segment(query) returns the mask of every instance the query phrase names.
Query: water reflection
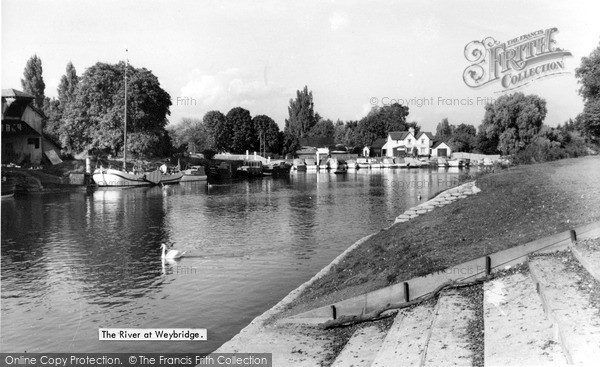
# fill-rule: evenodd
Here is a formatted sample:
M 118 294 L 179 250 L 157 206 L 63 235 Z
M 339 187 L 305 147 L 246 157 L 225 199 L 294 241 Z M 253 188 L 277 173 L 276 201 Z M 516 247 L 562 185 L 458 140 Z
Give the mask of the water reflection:
M 84 351 L 89 352 L 156 351 L 157 343 L 98 342 L 98 327 L 206 327 L 209 331 L 209 342 L 160 344 L 161 352 L 211 352 L 250 321 L 310 277 L 358 239 L 389 225 L 399 213 L 418 202 L 417 195 L 420 191 L 424 197 L 443 188 L 427 182 L 451 181 L 458 173 L 433 170 L 359 170 L 341 176 L 326 172 L 293 174 L 285 178 L 269 178 L 211 185 L 201 182 L 192 182 L 174 186 L 120 190 L 99 190 L 89 194 L 81 192 L 30 195 L 2 202 L 2 325 L 0 339 L 3 351 Z M 160 243 L 171 243 L 188 254 L 176 263 L 160 261 Z

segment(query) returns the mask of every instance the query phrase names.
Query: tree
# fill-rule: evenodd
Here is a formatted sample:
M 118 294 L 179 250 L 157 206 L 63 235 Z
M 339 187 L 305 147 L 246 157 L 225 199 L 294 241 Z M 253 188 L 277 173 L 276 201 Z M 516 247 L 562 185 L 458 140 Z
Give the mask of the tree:
M 474 151 L 483 154 L 499 154 L 498 145 L 499 141 L 498 136 L 493 132 L 494 128 L 493 126 L 484 126 L 482 123 L 478 128 L 478 132 L 476 136 L 475 143 L 475 147 Z
M 583 112 L 580 116 L 583 131 L 585 136 L 593 141 L 598 142 L 600 139 L 600 98 L 592 100 L 585 103 Z
M 253 123 L 258 139 L 262 142 L 264 149 L 259 146 L 259 150 L 263 149 L 268 152 L 273 153 L 280 153 L 282 148 L 282 136 L 279 127 L 275 121 L 268 116 L 264 115 L 258 115 L 253 118 Z
M 60 141 L 61 134 L 64 134 L 62 121 L 67 106 L 75 101 L 76 97 L 79 78 L 73 65 L 70 61 L 66 68 L 66 74 L 61 77 L 60 83 L 57 89 L 58 95 L 58 99 L 54 98 L 50 99 L 45 97 L 43 111 L 47 118 L 44 125 L 44 132 L 56 141 Z
M 297 93 L 296 99 L 291 99 L 288 109 L 289 117 L 285 123 L 285 132 L 293 136 L 298 139 L 301 138 L 306 137 L 316 122 L 315 116 L 312 92 L 308 90 L 306 85 L 302 91 L 298 90 Z
M 475 148 L 476 144 L 476 129 L 473 125 L 461 124 L 454 128 L 451 124 L 451 134 L 447 141 L 448 145 L 452 148 L 453 151 L 464 152 L 471 152 Z
M 336 144 L 341 144 L 346 145 L 345 142 L 346 130 L 346 126 L 339 118 L 334 127 L 334 140 Z
M 582 57 L 580 67 L 575 70 L 575 76 L 579 79 L 578 81 L 581 85 L 579 91 L 580 95 L 584 98 L 584 102 L 600 98 L 600 44 L 588 57 Z
M 68 62 L 65 75 L 62 76 L 60 83 L 58 87 L 58 98 L 59 102 L 63 105 L 71 102 L 75 100 L 76 95 L 76 91 L 79 80 L 75 68 L 71 62 Z
M 235 153 L 244 153 L 246 150 L 251 151 L 258 151 L 259 143 L 250 112 L 242 107 L 235 107 L 228 112 L 226 116 L 229 125 L 232 126 L 233 134 L 231 145 L 231 151 Z
M 125 63 L 109 64 L 99 62 L 85 71 L 81 78 L 74 101 L 64 108 L 64 133 L 60 133 L 63 146 L 74 152 L 78 152 L 89 149 L 97 149 L 116 154 L 123 151 L 123 134 L 125 93 L 124 78 L 126 71 L 128 78 L 128 106 L 127 110 L 128 150 L 137 155 L 151 155 L 162 154 L 169 143 L 165 128 L 168 122 L 167 117 L 170 113 L 171 100 L 169 94 L 161 88 L 159 81 L 150 71 L 144 68 L 135 68 L 130 65 L 126 68 Z
M 41 110 L 43 109 L 45 96 L 44 94 L 45 90 L 45 85 L 42 74 L 43 72 L 42 61 L 35 53 L 27 62 L 24 71 L 24 77 L 21 81 L 22 87 L 24 92 L 33 95 L 35 98 L 35 106 Z
M 310 131 L 308 135 L 312 137 L 333 138 L 335 134 L 335 128 L 332 121 L 329 119 L 322 119 L 316 123 Z
M 418 126 L 414 123 L 407 123 L 406 118 L 409 113 L 409 108 L 397 103 L 385 106 L 378 110 L 377 118 L 383 120 L 386 129 L 385 136 L 387 136 L 387 133 L 391 131 L 402 131 L 406 130 L 410 127 L 414 127 L 417 134 L 418 132 Z M 408 125 L 413 124 L 410 126 Z
M 522 93 L 515 93 L 510 95 L 504 95 L 500 97 L 492 104 L 487 104 L 484 110 L 486 110 L 482 124 L 482 131 L 485 132 L 487 140 L 497 140 L 498 144 L 497 149 L 504 154 L 514 154 L 525 147 L 538 133 L 542 125 L 547 112 L 545 100 L 536 95 L 528 95 L 526 96 Z
M 46 97 L 44 103 L 43 111 L 46 117 L 44 121 L 43 132 L 49 137 L 56 142 L 60 141 L 60 137 L 62 132 L 62 127 L 63 109 L 58 99 L 54 98 L 51 99 Z
M 451 126 L 449 123 L 448 118 L 444 118 L 437 126 L 436 129 L 435 139 L 444 141 L 448 139 L 452 135 L 452 131 Z
M 396 103 L 393 104 L 380 107 L 374 106 L 365 118 L 359 120 L 357 128 L 356 143 L 361 146 L 369 146 L 376 140 L 380 138 L 385 138 L 390 131 L 406 131 L 410 127 L 414 127 L 417 134 L 419 128 L 416 123 L 407 123 L 406 118 L 408 115 L 409 108 Z
M 194 118 L 183 118 L 180 123 L 167 129 L 175 147 L 179 149 L 185 148 L 185 151 L 196 152 L 200 152 L 213 147 L 212 137 L 208 129 L 201 119 Z
M 581 128 L 584 135 L 588 138 L 596 141 L 600 139 L 600 125 L 599 127 L 600 116 L 600 45 L 587 57 L 583 57 L 581 61 L 581 66 L 576 69 L 576 76 L 579 80 L 577 81 L 582 85 L 579 91 L 580 95 L 584 98 L 584 110 L 578 119 Z
M 219 111 L 214 110 L 206 113 L 203 118 L 203 122 L 208 131 L 211 136 L 211 139 L 213 143 L 213 147 L 217 152 L 229 151 L 232 143 L 233 127 L 227 119 L 224 114 Z

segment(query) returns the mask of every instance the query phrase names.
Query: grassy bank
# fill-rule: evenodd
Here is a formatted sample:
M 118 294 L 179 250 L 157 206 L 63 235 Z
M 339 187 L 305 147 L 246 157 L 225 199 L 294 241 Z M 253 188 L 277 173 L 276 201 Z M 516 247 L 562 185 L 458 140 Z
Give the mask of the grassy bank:
M 600 219 L 600 157 L 585 157 L 532 165 L 525 165 L 491 173 L 477 180 L 477 185 L 482 191 L 476 194 L 377 233 L 347 256 L 330 272 L 307 288 L 284 314 L 290 315 L 377 289 L 415 277 L 423 275 L 494 252 L 524 243 Z

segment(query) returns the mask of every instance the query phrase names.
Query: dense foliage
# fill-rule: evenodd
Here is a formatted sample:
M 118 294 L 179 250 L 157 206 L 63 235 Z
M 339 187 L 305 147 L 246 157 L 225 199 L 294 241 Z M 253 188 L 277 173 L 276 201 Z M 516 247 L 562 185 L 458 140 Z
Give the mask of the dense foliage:
M 587 57 L 583 57 L 581 61 L 581 66 L 576 69 L 576 75 L 581 85 L 579 92 L 584 99 L 584 110 L 582 114 L 578 116 L 579 126 L 586 137 L 596 143 L 600 142 L 600 45 Z
M 35 98 L 34 102 L 36 107 L 39 109 L 43 109 L 45 96 L 44 94 L 45 90 L 45 83 L 43 79 L 43 75 L 42 61 L 35 53 L 27 62 L 24 71 L 23 79 L 21 79 L 21 84 L 24 92 L 33 95 Z
M 125 73 L 127 73 L 127 114 L 128 150 L 135 155 L 163 155 L 168 153 L 170 143 L 165 128 L 168 122 L 167 117 L 170 113 L 171 100 L 169 94 L 161 88 L 159 81 L 150 71 L 144 68 L 136 68 L 121 62 L 117 64 L 98 63 L 86 70 L 79 81 L 73 101 L 65 105 L 60 137 L 63 147 L 68 150 L 78 152 L 91 149 L 96 149 L 116 154 L 123 151 L 124 106 L 125 102 Z

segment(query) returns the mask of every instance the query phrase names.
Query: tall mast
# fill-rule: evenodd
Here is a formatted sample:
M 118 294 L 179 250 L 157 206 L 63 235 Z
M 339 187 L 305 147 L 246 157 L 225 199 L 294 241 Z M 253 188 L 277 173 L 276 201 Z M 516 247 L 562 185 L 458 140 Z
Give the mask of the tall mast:
M 125 90 L 125 94 L 124 115 L 124 149 L 123 170 L 126 171 L 127 151 L 127 74 L 128 62 L 128 58 L 127 54 L 128 50 L 126 48 L 126 63 L 124 76 Z

